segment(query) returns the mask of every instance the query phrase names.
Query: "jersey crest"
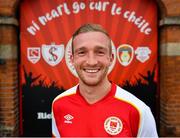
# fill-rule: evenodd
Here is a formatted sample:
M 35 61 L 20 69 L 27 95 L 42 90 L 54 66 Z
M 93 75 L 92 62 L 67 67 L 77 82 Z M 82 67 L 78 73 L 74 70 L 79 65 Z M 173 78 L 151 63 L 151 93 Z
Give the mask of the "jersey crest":
M 104 128 L 107 133 L 111 135 L 115 135 L 119 134 L 122 130 L 123 126 L 122 122 L 118 117 L 112 116 L 110 117 L 109 117 L 105 120 L 104 124 Z

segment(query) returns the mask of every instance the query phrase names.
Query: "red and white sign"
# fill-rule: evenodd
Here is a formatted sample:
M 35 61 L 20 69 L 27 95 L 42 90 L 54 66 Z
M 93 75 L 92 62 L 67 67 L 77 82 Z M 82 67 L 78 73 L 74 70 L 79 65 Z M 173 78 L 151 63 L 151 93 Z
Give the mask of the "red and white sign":
M 78 80 L 76 72 L 69 58 L 71 55 L 71 42 L 70 42 L 72 35 L 77 28 L 86 23 L 93 23 L 102 25 L 107 31 L 112 39 L 113 47 L 112 46 L 114 59 L 113 63 L 109 70 L 109 80 L 119 85 L 127 87 L 131 86 L 134 87 L 142 83 L 144 90 L 139 91 L 148 92 L 144 89 L 149 89 L 146 85 L 150 86 L 157 82 L 158 77 L 157 54 L 157 11 L 156 2 L 151 0 L 82 0 L 24 0 L 21 3 L 20 21 L 21 49 L 20 47 L 21 55 L 21 81 L 23 98 L 27 93 L 38 94 L 39 91 L 44 94 L 47 89 L 51 89 L 48 95 L 52 95 L 54 91 L 59 89 L 64 90 L 68 89 L 78 83 Z M 48 115 L 50 111 L 34 111 L 37 112 L 44 112 Z M 40 99 L 41 103 L 46 103 L 44 99 Z M 32 87 L 31 88 L 27 88 L 27 84 Z M 27 103 L 23 102 L 25 108 Z M 35 96 L 37 98 L 32 98 L 33 101 L 38 98 Z M 28 105 L 30 109 L 32 105 Z M 26 123 L 28 119 L 24 119 Z M 27 113 L 24 110 L 24 115 Z

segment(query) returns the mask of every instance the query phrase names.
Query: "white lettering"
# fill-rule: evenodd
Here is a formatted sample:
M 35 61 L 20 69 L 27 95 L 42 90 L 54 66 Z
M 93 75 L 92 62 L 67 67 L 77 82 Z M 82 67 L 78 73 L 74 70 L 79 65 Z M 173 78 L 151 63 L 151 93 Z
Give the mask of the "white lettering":
M 37 112 L 37 119 L 51 119 L 52 117 L 52 116 L 49 112 L 49 114 L 45 112 Z
M 27 28 L 27 30 L 30 34 L 35 35 L 36 30 L 35 27 L 31 26 Z
M 60 5 L 57 7 L 57 9 L 59 14 L 62 15 L 62 7 L 64 6 Z
M 145 23 L 147 24 L 144 24 L 140 30 L 140 31 L 146 33 L 144 34 L 149 34 L 149 31 L 151 31 L 151 29 L 146 27 L 150 26 L 149 25 L 149 23 Z
M 46 25 L 47 20 L 45 16 L 41 16 L 38 18 L 39 22 L 43 25 Z
M 145 33 L 143 34 L 149 35 L 152 30 L 149 26 L 149 23 L 145 20 L 144 20 L 142 16 L 138 17 L 136 15 L 135 11 L 129 12 L 131 11 L 128 11 L 124 12 L 124 13 L 123 17 L 128 20 L 128 21 L 134 23 L 139 29 L 140 27 L 140 32 Z
M 27 30 L 30 34 L 35 35 L 36 31 L 41 29 L 40 28 L 33 20 L 32 22 L 32 26 L 28 27 Z
M 52 20 L 53 17 L 48 13 L 46 13 L 46 17 L 48 21 Z
M 108 2 L 104 2 L 98 1 L 100 2 L 90 2 L 89 6 L 90 10 L 104 11 L 105 11 L 107 7 L 110 3 Z
M 64 12 L 69 15 L 70 14 L 70 10 L 68 8 L 66 3 L 64 3 Z
M 124 13 L 124 18 L 128 18 L 130 13 L 131 12 L 127 11 Z
M 138 28 L 141 28 L 142 26 L 146 21 L 144 19 L 143 21 L 136 25 L 138 25 Z
M 53 18 L 58 17 L 59 17 L 59 15 L 56 10 L 53 9 L 51 12 L 51 14 Z
M 74 2 L 72 6 L 73 7 L 73 11 L 74 13 L 78 13 L 80 10 L 80 8 L 78 2 Z
M 120 15 L 121 13 L 121 8 L 116 6 L 118 5 L 115 3 L 112 5 L 111 14 L 114 15 Z
M 79 12 L 80 10 L 84 10 L 86 6 L 85 3 L 81 2 L 82 3 L 74 2 L 72 6 L 73 7 L 73 11 L 75 14 Z
M 68 8 L 66 3 L 65 3 L 61 5 L 60 4 L 57 8 L 57 12 L 55 9 L 52 9 L 50 13 L 46 13 L 45 16 L 40 16 L 38 19 L 41 24 L 45 26 L 48 21 L 50 21 L 54 18 L 56 18 L 60 16 L 61 15 L 63 15 L 63 10 L 64 12 L 65 13 L 69 15 L 70 14 L 70 10 Z
M 129 22 L 133 22 L 137 19 L 136 18 L 134 10 L 130 15 L 128 19 Z
M 38 30 L 40 30 L 39 26 L 33 21 L 32 22 L 33 26 Z
M 64 4 L 59 5 L 57 8 L 59 14 L 62 15 L 63 15 L 63 10 L 65 14 L 69 15 L 70 13 L 70 11 L 66 3 L 62 3 Z
M 136 24 L 134 25 L 139 25 L 141 21 L 143 17 L 141 15 L 140 17 L 136 19 L 134 23 Z M 139 26 L 137 27 L 140 28 Z
M 147 28 L 144 32 L 145 32 L 145 34 L 149 35 L 152 30 L 151 28 Z
M 41 16 L 38 17 L 38 20 L 41 25 L 45 26 L 49 20 L 50 21 L 53 20 L 53 19 L 63 15 L 63 14 L 67 14 L 67 15 L 71 14 L 71 12 L 76 14 L 85 9 L 86 7 L 86 3 L 82 2 L 78 2 L 76 1 L 72 3 L 72 12 L 68 7 L 69 5 L 65 2 L 61 4 L 60 4 L 55 8 Z M 145 34 L 148 35 L 151 33 L 152 29 L 150 26 L 150 24 L 142 17 L 144 16 L 138 16 L 135 11 L 128 11 L 128 10 L 123 12 L 123 16 L 128 22 L 133 23 L 139 28 L 140 32 Z M 102 11 L 106 11 L 109 4 L 111 3 L 108 1 L 89 1 L 89 5 L 88 5 L 90 10 Z M 32 35 L 36 35 L 36 32 L 41 29 L 40 28 L 36 22 L 32 21 L 32 25 L 28 27 L 27 26 L 27 31 Z M 111 15 L 120 15 L 122 12 L 122 8 L 115 3 L 112 3 L 111 11 Z

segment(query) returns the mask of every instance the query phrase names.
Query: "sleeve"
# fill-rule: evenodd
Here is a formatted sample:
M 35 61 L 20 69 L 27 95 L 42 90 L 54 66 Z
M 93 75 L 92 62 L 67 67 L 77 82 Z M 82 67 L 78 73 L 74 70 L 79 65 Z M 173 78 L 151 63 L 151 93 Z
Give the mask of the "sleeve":
M 55 118 L 54 116 L 53 105 L 52 107 L 52 137 L 60 137 L 59 131 L 58 131 Z
M 158 137 L 156 126 L 156 124 L 153 116 L 151 111 L 149 107 L 146 106 L 144 110 L 142 111 L 141 116 L 140 124 L 137 137 Z

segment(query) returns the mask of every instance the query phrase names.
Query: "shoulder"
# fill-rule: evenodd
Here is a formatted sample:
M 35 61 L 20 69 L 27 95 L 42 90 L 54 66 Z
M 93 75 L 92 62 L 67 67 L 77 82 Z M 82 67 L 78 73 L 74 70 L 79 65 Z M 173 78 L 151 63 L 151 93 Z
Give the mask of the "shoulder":
M 123 101 L 128 103 L 129 104 L 130 104 L 136 108 L 139 113 L 140 117 L 139 127 L 138 132 L 138 137 L 157 137 L 156 123 L 155 122 L 154 118 L 150 109 L 145 103 L 136 97 L 134 95 L 123 89 L 118 86 L 117 87 L 115 97 L 116 98 Z
M 135 110 L 136 108 L 141 115 L 143 113 L 141 112 L 145 112 L 143 111 L 148 109 L 146 108 L 149 108 L 145 103 L 129 92 L 125 90 L 118 86 L 117 85 L 115 96 L 116 99 L 123 101 L 129 104 L 135 108 Z
M 157 137 L 156 123 L 155 122 L 154 118 L 150 109 L 144 102 L 139 99 L 129 92 L 123 89 L 118 86 L 117 87 L 115 97 L 117 99 L 125 102 L 133 106 L 136 111 L 138 111 L 140 116 L 139 120 L 138 135 L 136 136 L 141 137 Z
M 78 85 L 75 86 L 67 90 L 60 94 L 53 100 L 53 104 L 58 101 L 62 99 L 63 98 L 68 97 L 72 95 L 76 94 L 77 87 Z

